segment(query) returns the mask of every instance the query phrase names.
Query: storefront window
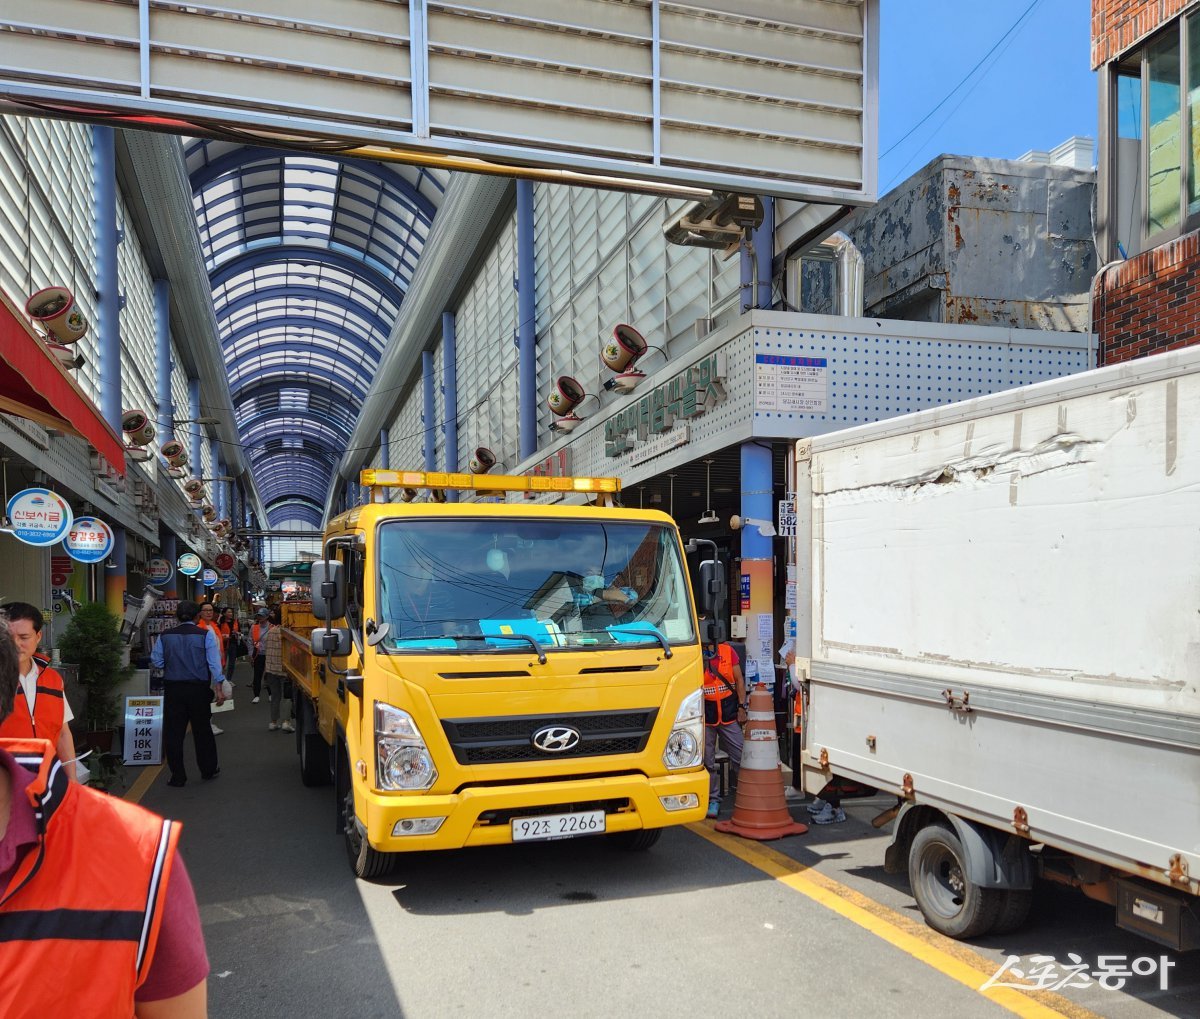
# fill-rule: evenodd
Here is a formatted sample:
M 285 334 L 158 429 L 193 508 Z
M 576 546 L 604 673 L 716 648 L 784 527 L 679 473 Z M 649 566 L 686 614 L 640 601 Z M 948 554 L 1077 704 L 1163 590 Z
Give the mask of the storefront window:
M 1178 225 L 1180 219 L 1181 125 L 1180 59 L 1178 35 L 1171 33 L 1149 46 L 1147 59 L 1149 79 L 1148 100 L 1149 122 L 1148 215 L 1147 232 L 1150 236 Z

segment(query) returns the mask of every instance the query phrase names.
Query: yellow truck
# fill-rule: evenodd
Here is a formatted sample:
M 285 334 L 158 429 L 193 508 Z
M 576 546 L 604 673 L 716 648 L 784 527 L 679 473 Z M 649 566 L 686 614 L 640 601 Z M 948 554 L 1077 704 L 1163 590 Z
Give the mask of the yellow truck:
M 703 765 L 702 659 L 684 549 L 674 521 L 662 512 L 615 507 L 617 479 L 477 475 L 368 469 L 361 476 L 371 500 L 331 520 L 312 574 L 312 612 L 318 624 L 308 633 L 284 630 L 284 662 L 296 686 L 296 735 L 302 781 L 309 786 L 332 782 L 350 864 L 359 878 L 384 875 L 402 852 L 601 835 L 632 850 L 650 848 L 666 826 L 699 820 L 706 812 L 708 777 Z M 701 566 L 706 605 L 716 608 L 724 588 L 719 569 L 707 562 Z M 531 498 L 547 490 L 583 494 L 585 505 L 546 504 Z

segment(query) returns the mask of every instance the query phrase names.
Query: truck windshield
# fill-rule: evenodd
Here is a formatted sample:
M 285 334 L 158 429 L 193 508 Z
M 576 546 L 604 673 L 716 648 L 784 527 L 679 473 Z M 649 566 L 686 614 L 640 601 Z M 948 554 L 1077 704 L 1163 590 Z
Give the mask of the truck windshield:
M 694 642 L 694 624 L 677 541 L 672 529 L 655 524 L 507 519 L 503 522 L 448 518 L 387 522 L 379 531 L 379 615 L 390 627 L 379 648 L 387 652 L 442 653 L 451 648 L 472 651 L 531 651 L 530 636 L 547 652 L 565 648 L 601 650 L 634 645 L 684 644 Z

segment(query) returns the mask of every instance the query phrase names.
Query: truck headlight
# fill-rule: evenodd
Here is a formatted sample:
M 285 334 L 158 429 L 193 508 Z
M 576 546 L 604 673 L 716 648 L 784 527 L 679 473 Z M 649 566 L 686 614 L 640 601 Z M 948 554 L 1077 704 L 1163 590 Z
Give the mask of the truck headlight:
M 677 770 L 696 767 L 703 758 L 704 735 L 703 730 L 703 690 L 697 690 L 685 698 L 680 706 L 672 731 L 667 740 L 663 756 L 664 763 L 669 770 Z
M 374 706 L 376 755 L 376 780 L 379 788 L 386 790 L 424 790 L 430 788 L 438 779 L 438 772 L 423 738 L 411 715 L 386 703 L 376 701 Z

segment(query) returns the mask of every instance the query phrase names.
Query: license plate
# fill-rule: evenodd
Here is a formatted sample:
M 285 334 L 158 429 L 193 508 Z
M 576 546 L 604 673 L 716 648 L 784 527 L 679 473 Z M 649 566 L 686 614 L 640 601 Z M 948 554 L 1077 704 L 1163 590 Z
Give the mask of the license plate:
M 548 840 L 561 839 L 604 833 L 606 829 L 606 817 L 603 810 L 513 818 L 511 822 L 512 840 L 516 842 L 521 841 Z

